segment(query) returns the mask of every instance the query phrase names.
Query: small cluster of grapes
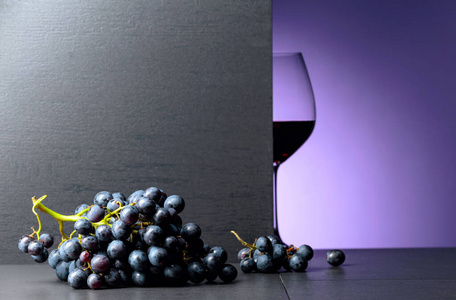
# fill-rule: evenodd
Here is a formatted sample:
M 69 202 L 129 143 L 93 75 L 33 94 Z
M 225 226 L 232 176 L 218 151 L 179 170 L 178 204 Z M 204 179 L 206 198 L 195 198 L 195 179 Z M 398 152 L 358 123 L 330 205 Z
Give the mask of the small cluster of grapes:
M 210 247 L 201 240 L 201 228 L 195 223 L 183 224 L 180 214 L 185 206 L 184 199 L 177 195 L 167 196 L 164 191 L 155 187 L 145 190 L 139 190 L 131 194 L 127 199 L 120 193 L 99 192 L 94 198 L 94 205 L 82 204 L 77 207 L 74 215 L 61 215 L 49 209 L 41 203 L 45 196 L 39 199 L 33 198 L 33 211 L 37 217 L 40 228 L 31 234 L 20 238 L 18 246 L 22 252 L 31 254 L 34 260 L 41 263 L 47 260 L 60 280 L 67 281 L 74 288 L 84 288 L 99 289 L 105 287 L 175 285 L 182 285 L 189 281 L 194 283 L 211 282 L 219 278 L 224 282 L 232 282 L 238 275 L 235 267 L 226 263 L 228 256 L 226 251 L 221 247 Z M 35 208 L 54 217 L 59 223 L 62 241 L 58 248 L 49 253 L 47 249 L 52 246 L 53 238 L 48 234 L 39 235 L 41 224 Z M 74 222 L 74 230 L 68 238 L 63 231 L 63 222 Z
M 244 241 L 233 231 L 232 232 L 236 237 L 245 247 L 238 252 L 238 259 L 240 262 L 240 267 L 243 272 L 248 273 L 255 271 L 265 273 L 277 272 L 282 268 L 287 271 L 303 272 L 308 268 L 308 263 L 313 257 L 314 253 L 312 248 L 308 245 L 301 245 L 298 249 L 292 245 L 283 244 L 277 237 L 271 236 L 264 236 L 257 238 L 254 244 L 249 244 Z M 329 250 L 326 255 L 327 262 L 334 266 L 339 266 L 345 261 L 345 254 L 340 250 Z

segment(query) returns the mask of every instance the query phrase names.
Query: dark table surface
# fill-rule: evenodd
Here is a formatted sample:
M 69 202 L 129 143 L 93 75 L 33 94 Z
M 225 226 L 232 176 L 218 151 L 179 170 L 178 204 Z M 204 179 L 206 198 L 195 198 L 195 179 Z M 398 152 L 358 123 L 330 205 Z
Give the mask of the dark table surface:
M 0 265 L 0 299 L 116 299 L 155 299 L 159 298 L 170 299 L 332 299 L 439 299 L 456 298 L 456 248 L 419 248 L 415 249 L 369 249 L 345 250 L 346 262 L 341 267 L 332 267 L 325 261 L 325 251 L 317 250 L 305 273 L 286 272 L 271 274 L 261 274 L 257 273 L 245 274 L 240 271 L 237 278 L 232 284 L 223 284 L 217 279 L 216 283 L 196 285 L 192 284 L 182 287 L 125 288 L 98 290 L 76 290 L 56 278 L 55 271 L 46 264 L 20 265 Z

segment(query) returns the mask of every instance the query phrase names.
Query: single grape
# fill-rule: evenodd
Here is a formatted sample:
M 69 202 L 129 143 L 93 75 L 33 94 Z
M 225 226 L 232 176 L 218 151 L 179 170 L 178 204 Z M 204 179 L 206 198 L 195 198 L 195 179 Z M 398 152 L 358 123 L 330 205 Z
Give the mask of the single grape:
M 42 241 L 38 240 L 33 240 L 29 243 L 28 248 L 28 253 L 31 255 L 40 255 L 43 251 L 45 249 L 44 244 Z
M 201 262 L 193 262 L 188 265 L 187 271 L 188 275 L 188 279 L 192 282 L 197 284 L 202 282 L 205 280 L 206 276 L 206 270 L 204 266 Z
M 164 208 L 160 207 L 161 208 L 158 208 L 153 216 L 153 220 L 156 225 L 161 226 L 162 226 L 169 223 L 170 219 L 170 214 L 168 210 Z
M 275 268 L 272 256 L 267 254 L 262 254 L 264 255 L 260 255 L 257 259 L 257 268 L 260 272 L 267 273 L 274 272 L 276 268 Z
M 72 260 L 74 260 L 78 259 L 81 252 L 82 252 L 82 248 L 81 245 L 77 239 L 70 239 L 72 240 L 68 240 L 64 245 L 62 243 L 64 254 Z
M 87 204 L 82 204 L 78 206 L 75 210 L 75 214 L 77 214 L 88 208 L 90 206 Z
M 83 253 L 82 251 L 79 257 L 80 260 L 85 263 L 90 262 L 91 258 L 91 254 L 87 251 L 83 251 Z
M 287 252 L 285 246 L 281 244 L 274 244 L 273 246 L 272 255 L 274 262 L 276 262 L 280 264 L 285 260 L 287 259 Z
M 103 255 L 97 254 L 95 255 L 94 255 L 91 261 L 91 266 L 92 270 L 96 273 L 106 273 L 110 268 L 110 263 L 109 258 Z
M 199 226 L 197 224 L 193 223 L 188 223 L 184 225 L 183 225 L 180 234 L 181 232 L 181 236 L 188 242 L 188 241 L 200 238 L 201 234 L 201 230 Z
M 239 251 L 237 257 L 239 261 L 240 261 L 245 258 L 249 256 L 250 255 L 251 249 L 247 247 L 240 249 Z
M 113 235 L 116 239 L 124 241 L 128 239 L 130 236 L 131 232 L 131 228 L 121 220 L 118 220 L 114 222 L 112 226 L 112 231 Z
M 236 268 L 233 265 L 229 264 L 225 264 L 218 275 L 219 277 L 223 282 L 228 283 L 234 281 L 237 276 L 238 273 Z
M 175 285 L 179 285 L 185 283 L 187 280 L 186 273 L 182 266 L 178 264 L 172 264 L 170 265 L 165 267 L 164 272 L 165 279 L 166 279 L 168 283 Z
M 310 246 L 306 245 L 301 245 L 297 251 L 296 254 L 303 256 L 303 258 L 309 261 L 312 259 L 314 253 L 312 248 Z
M 265 236 L 263 236 L 258 238 L 255 245 L 259 251 L 263 252 L 264 253 L 271 253 L 272 251 L 272 244 L 270 240 Z
M 149 285 L 150 285 L 150 278 L 148 273 L 139 272 L 137 271 L 133 271 L 131 277 L 132 281 L 135 286 L 141 287 L 145 287 Z
M 114 192 L 116 193 L 112 193 L 113 200 L 120 200 L 124 202 L 126 202 L 126 198 L 125 195 L 119 192 Z
M 120 240 L 113 240 L 113 241 L 109 243 L 107 250 L 108 257 L 111 259 L 117 259 L 122 258 L 127 256 L 127 248 L 125 244 Z
M 62 261 L 58 263 L 55 270 L 56 270 L 56 275 L 59 279 L 66 282 L 69 274 L 69 270 L 70 262 L 69 262 Z
M 35 239 L 28 235 L 24 235 L 19 239 L 18 246 L 19 250 L 24 253 L 28 253 L 28 247 L 30 243 L 31 242 Z
M 111 287 L 117 287 L 121 286 L 122 282 L 122 279 L 120 274 L 118 270 L 113 268 L 112 268 L 105 274 L 104 275 L 104 280 L 107 285 Z
M 93 273 L 89 275 L 87 279 L 87 284 L 89 288 L 93 290 L 100 289 L 102 286 L 104 282 L 103 279 L 103 277 L 98 274 L 94 273 Z
M 108 242 L 112 240 L 112 236 L 113 236 L 111 228 L 107 225 L 101 225 L 99 226 L 98 226 L 95 232 L 95 235 L 100 242 Z
M 225 249 L 221 247 L 217 246 L 210 249 L 209 254 L 213 254 L 220 257 L 222 264 L 225 264 L 227 260 L 228 256 L 228 255 Z
M 31 255 L 31 256 L 35 262 L 40 263 L 41 263 L 45 262 L 48 258 L 49 254 L 47 248 L 44 248 L 41 254 L 37 255 Z
M 177 195 L 168 196 L 164 203 L 163 207 L 166 208 L 172 208 L 176 210 L 178 212 L 176 213 L 180 213 L 184 210 L 185 204 L 185 202 L 183 198 Z
M 77 268 L 76 268 L 68 275 L 68 279 L 67 279 L 70 286 L 76 289 L 81 289 L 87 287 L 87 284 L 88 274 L 81 269 Z
M 97 251 L 99 248 L 98 239 L 95 237 L 97 236 L 89 235 L 88 236 L 84 236 L 81 240 L 81 247 L 92 252 L 95 251 Z
M 155 246 L 151 246 L 148 256 L 150 263 L 154 266 L 160 267 L 166 265 L 169 259 L 167 250 L 163 248 Z
M 272 245 L 278 244 L 282 244 L 281 240 L 278 237 L 274 236 L 267 236 L 267 237 L 271 242 Z
M 161 246 L 163 243 L 165 238 L 165 234 L 162 228 L 156 225 L 149 225 L 145 230 L 143 234 L 143 239 L 146 244 L 150 246 Z
M 106 191 L 102 191 L 98 193 L 95 196 L 93 201 L 95 205 L 97 205 L 101 207 L 106 207 L 109 201 L 114 198 L 113 197 L 112 194 Z
M 223 265 L 223 263 L 220 257 L 214 254 L 208 254 L 207 256 L 203 258 L 203 262 L 204 266 L 208 269 L 208 271 L 218 274 L 218 272 L 222 269 Z
M 78 219 L 74 224 L 74 231 L 75 229 L 77 233 L 83 235 L 87 235 L 93 232 L 93 227 L 91 222 L 87 219 Z
M 162 196 L 161 190 L 155 187 L 151 187 L 147 189 L 146 189 L 143 195 L 151 200 L 152 200 L 156 203 L 158 203 L 160 200 Z
M 125 206 L 127 202 L 119 199 L 112 199 L 108 202 L 107 207 L 107 209 L 112 212 L 119 208 L 121 206 Z
M 143 197 L 144 193 L 144 191 L 142 190 L 137 190 L 128 197 L 127 202 L 129 204 L 137 203 L 140 198 Z
M 148 256 L 147 255 L 144 251 L 139 250 L 135 250 L 130 253 L 130 254 L 128 258 L 128 262 L 132 269 L 139 272 L 146 272 L 148 268 L 149 264 Z
M 52 235 L 48 233 L 44 233 L 40 235 L 40 239 L 43 243 L 45 248 L 49 248 L 52 247 L 53 243 L 54 243 L 54 239 Z
M 56 269 L 57 264 L 61 261 L 60 256 L 58 250 L 59 249 L 53 249 L 49 255 L 48 258 L 48 264 L 49 264 L 51 268 Z
M 97 205 L 95 205 L 91 207 L 87 213 L 87 217 L 90 222 L 95 223 L 100 221 L 104 218 L 105 214 L 105 210 L 101 207 Z
M 126 224 L 130 226 L 134 224 L 138 221 L 139 217 L 139 213 L 138 209 L 134 206 L 125 206 L 127 207 L 123 208 L 120 214 L 120 219 Z
M 256 264 L 253 258 L 248 257 L 244 257 L 240 262 L 240 266 L 241 270 L 245 273 L 249 273 L 256 270 Z
M 345 254 L 340 250 L 334 249 L 336 250 L 329 250 L 326 254 L 326 259 L 328 263 L 334 266 L 338 266 L 344 263 L 345 259 Z
M 308 263 L 306 259 L 302 256 L 296 253 L 297 254 L 292 255 L 290 259 L 289 260 L 289 266 L 296 272 L 304 272 L 306 269 L 308 265 Z
M 152 200 L 146 197 L 140 197 L 136 204 L 136 207 L 141 214 L 149 218 L 153 216 L 155 214 L 156 210 L 156 203 Z

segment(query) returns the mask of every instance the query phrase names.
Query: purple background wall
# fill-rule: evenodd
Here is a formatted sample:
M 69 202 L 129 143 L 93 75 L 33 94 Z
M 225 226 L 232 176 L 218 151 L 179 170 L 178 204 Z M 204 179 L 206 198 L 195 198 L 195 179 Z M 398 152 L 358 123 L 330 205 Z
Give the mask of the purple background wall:
M 317 123 L 313 134 L 305 145 L 280 167 L 278 176 L 279 222 L 283 239 L 287 242 L 298 244 L 306 243 L 316 248 L 425 247 L 456 246 L 456 239 L 454 235 L 456 203 L 456 75 L 456 1 L 365 1 L 361 0 L 333 1 L 320 0 L 292 1 L 273 1 L 273 51 L 302 51 L 306 61 L 313 86 L 317 105 Z

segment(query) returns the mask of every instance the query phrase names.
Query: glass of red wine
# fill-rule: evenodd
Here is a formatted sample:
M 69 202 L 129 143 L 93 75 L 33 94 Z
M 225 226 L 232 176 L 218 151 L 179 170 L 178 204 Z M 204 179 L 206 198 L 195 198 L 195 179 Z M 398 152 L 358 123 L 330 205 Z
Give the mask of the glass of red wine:
M 277 178 L 279 166 L 283 163 L 300 148 L 309 137 L 314 129 L 316 117 L 316 113 L 314 96 L 306 66 L 303 57 L 301 53 L 273 53 L 273 179 L 274 187 L 273 208 L 274 218 L 273 223 L 275 235 L 282 240 L 279 230 L 278 217 L 278 212 L 281 204 L 284 210 L 283 201 L 280 205 L 277 198 Z

